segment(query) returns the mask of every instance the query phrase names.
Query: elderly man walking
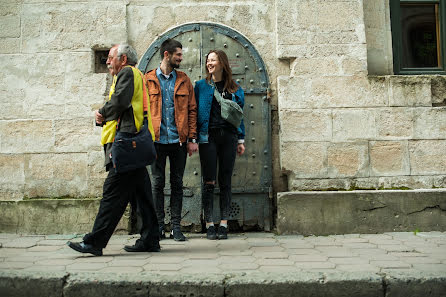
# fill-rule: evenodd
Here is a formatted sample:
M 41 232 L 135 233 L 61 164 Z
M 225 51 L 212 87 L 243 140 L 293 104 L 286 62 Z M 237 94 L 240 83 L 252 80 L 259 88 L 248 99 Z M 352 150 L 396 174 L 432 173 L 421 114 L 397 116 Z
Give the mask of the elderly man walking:
M 152 199 L 151 184 L 148 173 L 145 167 L 118 174 L 114 169 L 111 157 L 111 150 L 116 132 L 117 122 L 120 118 L 120 131 L 124 132 L 135 133 L 143 126 L 143 92 L 147 90 L 142 86 L 145 82 L 141 72 L 134 67 L 137 62 L 137 55 L 135 50 L 127 44 L 114 45 L 110 50 L 107 61 L 107 65 L 110 73 L 113 77 L 113 83 L 110 90 L 109 99 L 100 110 L 95 111 L 95 119 L 97 124 L 102 126 L 101 143 L 104 147 L 105 157 L 105 166 L 108 174 L 103 187 L 103 196 L 92 231 L 84 236 L 83 241 L 79 243 L 68 242 L 69 247 L 81 253 L 89 253 L 100 257 L 130 201 L 135 198 L 142 221 L 142 226 L 140 232 L 141 236 L 133 246 L 125 246 L 124 249 L 129 252 L 160 252 L 158 225 Z M 148 117 L 149 129 L 154 140 L 154 133 L 149 108 Z

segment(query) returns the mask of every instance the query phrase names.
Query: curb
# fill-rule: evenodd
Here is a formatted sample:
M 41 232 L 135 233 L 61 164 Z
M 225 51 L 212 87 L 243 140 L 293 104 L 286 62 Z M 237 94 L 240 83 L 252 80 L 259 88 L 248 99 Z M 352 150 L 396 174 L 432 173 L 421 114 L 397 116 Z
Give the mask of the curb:
M 220 275 L 211 274 L 169 275 L 160 275 L 151 273 L 129 274 L 96 273 L 38 272 L 10 270 L 12 271 L 0 271 L 0 296 L 5 297 L 27 296 L 31 297 L 38 296 L 78 297 L 97 296 L 119 297 L 124 296 L 177 297 L 264 297 L 315 296 L 338 297 L 356 296 L 367 297 L 406 297 L 410 296 L 437 297 L 446 297 L 446 272 L 435 273 L 417 272 L 389 272 L 385 274 L 348 272 L 328 273 L 317 272 L 293 273 L 243 273 Z

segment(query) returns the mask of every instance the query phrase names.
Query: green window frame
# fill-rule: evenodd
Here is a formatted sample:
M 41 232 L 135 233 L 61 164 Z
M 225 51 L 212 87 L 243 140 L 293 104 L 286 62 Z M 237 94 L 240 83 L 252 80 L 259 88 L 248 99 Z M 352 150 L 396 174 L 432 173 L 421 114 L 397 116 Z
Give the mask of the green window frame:
M 445 52 L 446 42 L 446 0 L 390 0 L 390 7 L 391 27 L 393 47 L 393 58 L 394 74 L 446 74 Z M 431 5 L 433 4 L 435 8 L 436 26 L 436 34 L 437 48 L 436 52 L 437 56 L 437 67 L 405 67 L 403 59 L 404 52 L 403 45 L 403 30 L 401 22 L 402 6 L 419 5 Z

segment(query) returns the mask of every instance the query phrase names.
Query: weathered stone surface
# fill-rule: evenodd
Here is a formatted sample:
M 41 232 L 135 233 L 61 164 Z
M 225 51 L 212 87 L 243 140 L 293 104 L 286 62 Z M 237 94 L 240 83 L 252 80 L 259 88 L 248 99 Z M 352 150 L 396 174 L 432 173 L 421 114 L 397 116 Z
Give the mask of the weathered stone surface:
M 387 75 L 392 74 L 392 55 L 390 23 L 390 9 L 389 0 L 380 1 L 370 0 L 363 0 L 364 18 L 365 30 L 367 45 L 368 73 L 372 75 Z
M 390 76 L 390 100 L 389 102 L 390 106 L 432 106 L 432 99 L 431 82 L 429 77 L 415 76 Z
M 334 297 L 349 296 L 375 296 L 382 294 L 381 279 L 378 275 L 363 273 L 323 274 L 318 272 L 311 272 L 307 271 L 304 273 L 267 273 L 263 274 L 255 273 L 251 273 L 230 278 L 226 281 L 225 288 L 225 292 L 226 296 L 242 296 L 246 297 L 263 296 L 274 296 L 281 297 L 294 295 L 297 291 L 300 296 L 309 296 L 313 295 Z
M 298 58 L 293 61 L 291 68 L 291 77 L 302 75 L 340 75 L 341 73 L 340 59 L 330 58 Z
M 446 290 L 446 273 L 440 273 L 421 271 L 411 271 L 411 273 L 394 271 L 389 271 L 385 277 L 386 289 L 386 296 L 391 297 L 418 296 L 442 296 Z
M 289 77 L 282 76 L 278 78 L 278 84 L 279 92 L 278 96 L 279 104 L 279 109 L 324 108 L 347 107 L 383 107 L 388 105 L 388 90 L 386 78 L 380 77 L 365 78 L 354 76 L 327 76 L 309 77 L 305 76 Z
M 22 198 L 23 194 L 25 178 L 24 167 L 24 155 L 0 154 L 0 166 L 2 169 L 0 172 L 0 200 L 17 200 Z
M 332 143 L 328 148 L 328 176 L 333 177 L 360 176 L 369 176 L 369 162 L 368 145 L 365 141 L 364 143 Z
M 25 179 L 25 196 L 30 198 L 35 197 L 85 197 L 87 186 L 87 153 L 66 153 L 64 154 L 32 154 L 26 156 Z
M 302 141 L 332 141 L 332 118 L 330 110 L 293 110 L 291 111 L 283 111 L 280 116 L 280 124 L 282 131 L 280 137 L 282 142 L 293 141 L 297 140 Z
M 8 15 L 6 16 L 0 16 L 0 38 L 16 38 L 20 37 L 20 16 L 16 15 Z
M 335 141 L 344 141 L 372 139 L 376 138 L 376 127 L 375 114 L 372 110 L 368 109 L 347 109 L 343 110 L 333 110 L 333 137 Z
M 282 170 L 287 171 L 292 171 L 295 177 L 309 178 L 326 176 L 327 172 L 327 143 L 309 142 L 287 142 L 282 144 L 281 149 L 282 147 L 281 162 Z
M 99 199 L 32 199 L 34 200 L 16 201 L 0 201 L 0 232 L 9 233 L 46 234 L 80 234 L 90 232 L 99 207 Z M 117 227 L 114 233 L 128 233 L 129 227 L 129 210 L 127 210 Z
M 432 76 L 431 79 L 432 102 L 433 103 L 442 104 L 446 104 L 446 77 L 442 76 L 443 75 L 440 75 L 436 76 Z
M 323 178 L 313 179 L 297 178 L 292 172 L 288 174 L 288 190 L 293 191 L 330 190 L 362 190 L 360 189 L 374 190 L 411 189 L 434 188 L 446 188 L 446 176 L 442 175 L 422 176 L 424 175 L 410 176 L 387 176 L 373 177 Z
M 302 41 L 299 36 L 295 37 L 292 32 L 307 31 L 314 34 L 309 35 L 315 42 L 326 43 L 323 36 L 327 36 L 329 40 L 335 41 L 338 43 L 361 43 L 365 38 L 363 25 L 361 21 L 363 16 L 362 6 L 361 1 L 341 1 L 337 2 L 315 1 L 298 1 L 280 0 L 277 4 L 277 19 L 278 41 L 279 45 L 283 44 L 286 45 L 300 44 Z M 348 38 L 343 37 L 336 39 L 338 35 L 348 36 Z
M 156 297 L 169 296 L 200 296 L 219 297 L 224 295 L 224 276 L 217 275 L 181 274 L 177 274 L 174 281 L 171 276 L 163 276 L 145 272 L 137 274 L 108 274 L 86 273 L 72 274 L 64 287 L 63 295 L 69 297 L 106 296 L 114 297 L 123 296 L 152 296 Z M 96 279 L 96 282 L 91 282 L 92 279 Z
M 372 176 L 405 175 L 410 175 L 408 144 L 406 141 L 402 142 L 388 141 L 370 141 L 370 170 Z
M 111 1 L 108 4 L 87 2 L 81 3 L 59 3 L 43 5 L 35 4 L 24 4 L 22 19 L 23 45 L 23 51 L 29 53 L 38 52 L 86 49 L 90 49 L 93 46 L 108 46 L 126 40 L 126 7 L 124 2 Z M 78 33 L 83 31 L 83 35 Z M 43 39 L 41 36 L 47 36 Z
M 20 38 L 3 38 L 1 39 L 0 48 L 0 54 L 12 54 L 16 53 L 20 51 Z
M 446 171 L 446 140 L 427 140 L 421 141 L 410 141 L 409 146 L 411 174 L 418 175 L 425 174 L 423 175 L 444 174 Z
M 377 139 L 409 139 L 413 137 L 414 123 L 414 108 L 404 108 L 396 107 L 392 108 L 380 109 L 376 110 Z
M 67 276 L 67 272 L 46 272 L 43 274 L 32 271 L 26 272 L 22 271 L 18 272 L 14 271 L 0 271 L 0 292 L 1 296 L 10 297 L 22 297 L 20 296 L 38 297 L 42 296 L 55 297 L 61 296 L 63 292 L 64 280 Z
M 414 139 L 446 139 L 446 106 L 441 108 L 419 108 L 414 111 Z
M 81 118 L 66 120 L 58 120 L 54 121 L 55 141 L 55 150 L 58 152 L 74 152 L 87 151 L 93 149 L 100 149 L 99 137 L 94 132 L 95 125 L 93 117 L 90 118 Z
M 439 189 L 435 190 L 393 191 L 358 191 L 336 192 L 291 192 L 278 194 L 278 206 L 277 229 L 280 234 L 298 233 L 304 235 L 350 234 L 401 231 L 412 231 L 418 229 L 431 231 L 436 230 L 444 230 L 446 226 L 446 189 Z
M 45 152 L 53 150 L 54 142 L 53 123 L 49 120 L 28 120 L 26 121 L 0 121 L 1 141 L 1 149 L 2 153 L 17 153 L 40 152 Z

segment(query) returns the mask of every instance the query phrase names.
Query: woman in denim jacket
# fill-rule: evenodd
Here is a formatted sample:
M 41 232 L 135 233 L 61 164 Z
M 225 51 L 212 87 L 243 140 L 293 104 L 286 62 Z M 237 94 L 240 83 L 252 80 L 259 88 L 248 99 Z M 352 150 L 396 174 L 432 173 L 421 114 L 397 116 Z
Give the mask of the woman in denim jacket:
M 225 100 L 234 100 L 243 110 L 244 102 L 244 93 L 242 89 L 232 78 L 232 72 L 230 68 L 227 55 L 222 50 L 211 50 L 206 57 L 206 78 L 197 82 L 194 89 L 197 102 L 198 114 L 197 127 L 202 178 L 202 200 L 207 231 L 207 238 L 211 240 L 217 239 L 227 239 L 228 223 L 231 200 L 231 180 L 236 154 L 241 155 L 245 152 L 244 142 L 245 130 L 243 119 L 239 127 L 234 126 L 222 118 L 220 105 L 214 95 L 215 87 Z M 218 231 L 214 228 L 213 209 L 213 196 L 217 174 L 217 162 L 218 164 L 218 182 L 220 190 L 220 221 Z

